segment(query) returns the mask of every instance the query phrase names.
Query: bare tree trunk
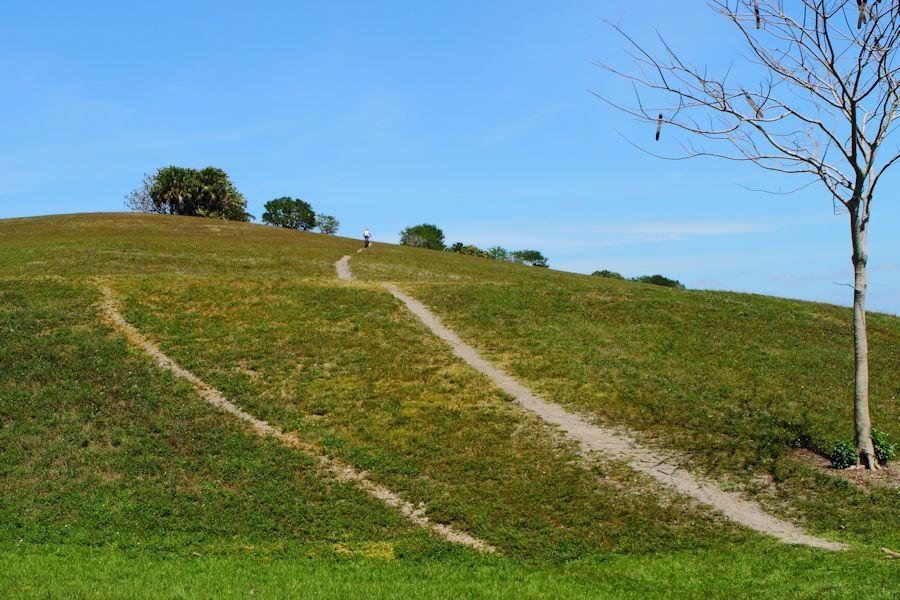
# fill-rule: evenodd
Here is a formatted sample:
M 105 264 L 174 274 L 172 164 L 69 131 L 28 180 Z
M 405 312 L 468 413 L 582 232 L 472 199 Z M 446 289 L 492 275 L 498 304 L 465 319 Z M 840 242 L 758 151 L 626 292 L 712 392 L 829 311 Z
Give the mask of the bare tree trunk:
M 850 213 L 853 248 L 852 262 L 854 267 L 854 297 L 853 308 L 854 316 L 853 323 L 855 366 L 854 393 L 854 419 L 857 449 L 861 464 L 868 469 L 874 469 L 878 467 L 871 438 L 871 423 L 869 411 L 869 384 L 867 331 L 865 303 L 866 299 L 867 277 L 866 232 L 868 217 L 864 209 L 861 219 L 855 208 Z

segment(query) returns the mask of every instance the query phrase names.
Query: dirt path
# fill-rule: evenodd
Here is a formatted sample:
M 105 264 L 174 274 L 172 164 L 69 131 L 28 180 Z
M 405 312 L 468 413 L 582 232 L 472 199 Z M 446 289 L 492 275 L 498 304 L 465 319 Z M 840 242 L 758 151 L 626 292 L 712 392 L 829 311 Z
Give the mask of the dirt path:
M 320 467 L 341 481 L 352 482 L 376 499 L 399 512 L 417 525 L 431 530 L 447 540 L 487 552 L 494 552 L 494 548 L 483 541 L 446 525 L 432 522 L 424 514 L 424 508 L 418 508 L 391 490 L 368 479 L 365 473 L 325 455 L 316 447 L 244 411 L 224 397 L 220 392 L 177 363 L 146 338 L 124 318 L 117 308 L 110 288 L 102 287 L 103 300 L 102 309 L 105 316 L 132 344 L 140 348 L 154 359 L 158 365 L 192 384 L 203 399 L 212 405 L 241 419 L 259 436 L 272 436 L 286 445 L 300 450 L 314 458 Z
M 343 257 L 335 263 L 335 268 L 337 272 L 338 277 L 343 280 L 352 280 L 353 276 L 349 266 L 349 261 L 351 257 L 349 255 Z
M 481 356 L 473 347 L 467 344 L 454 332 L 448 328 L 422 303 L 399 290 L 395 285 L 384 283 L 384 287 L 413 313 L 436 335 L 448 343 L 454 354 L 490 379 L 505 392 L 513 396 L 518 404 L 536 414 L 546 422 L 556 425 L 569 437 L 579 443 L 582 454 L 587 457 L 598 451 L 609 457 L 626 461 L 631 467 L 719 511 L 732 520 L 756 531 L 773 536 L 786 543 L 803 545 L 834 551 L 848 549 L 847 545 L 807 534 L 792 524 L 767 513 L 756 503 L 745 499 L 737 493 L 724 491 L 714 483 L 702 480 L 677 466 L 670 456 L 663 456 L 639 444 L 629 433 L 592 424 L 585 418 L 542 398 Z M 345 256 L 336 263 L 338 277 L 345 280 L 354 279 L 348 263 L 351 256 Z

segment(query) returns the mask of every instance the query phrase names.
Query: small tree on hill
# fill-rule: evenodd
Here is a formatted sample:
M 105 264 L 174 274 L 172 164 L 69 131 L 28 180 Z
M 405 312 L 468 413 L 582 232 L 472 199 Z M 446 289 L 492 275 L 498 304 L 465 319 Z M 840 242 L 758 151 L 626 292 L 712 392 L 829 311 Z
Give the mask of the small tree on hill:
M 152 175 L 145 175 L 143 184 L 126 198 L 126 205 L 134 211 L 189 216 L 201 216 L 227 220 L 248 221 L 252 218 L 246 209 L 246 201 L 223 170 L 211 167 L 198 170 L 184 167 L 169 166 L 159 169 Z
M 664 157 L 678 160 L 707 155 L 750 163 L 771 172 L 800 176 L 799 190 L 815 183 L 821 186 L 836 210 L 848 214 L 853 272 L 854 392 L 854 421 L 859 461 L 870 470 L 878 467 L 871 434 L 866 306 L 868 243 L 872 201 L 886 172 L 900 161 L 900 151 L 895 143 L 900 115 L 900 0 L 795 0 L 709 0 L 708 5 L 734 27 L 735 37 L 746 47 L 738 65 L 731 65 L 719 76 L 681 56 L 663 42 L 659 54 L 643 48 L 616 24 L 638 66 L 629 73 L 601 63 L 603 68 L 628 80 L 634 92 L 635 102 L 630 106 L 606 99 L 612 106 L 653 125 L 657 141 L 664 127 L 710 143 L 707 148 L 686 143 L 682 155 Z M 756 78 L 737 82 L 734 76 Z
M 167 207 L 161 203 L 157 203 L 152 197 L 150 192 L 155 176 L 145 173 L 142 185 L 126 196 L 125 206 L 134 212 L 147 213 L 166 214 L 168 211 Z
M 265 211 L 262 217 L 262 221 L 269 225 L 280 227 L 307 231 L 315 227 L 317 223 L 315 213 L 310 204 L 300 199 L 293 199 L 289 197 L 282 197 L 270 201 L 265 204 Z
M 401 245 L 425 248 L 436 250 L 444 250 L 445 248 L 443 231 L 435 225 L 431 224 L 421 224 L 406 228 L 400 234 L 400 241 Z
M 521 250 L 517 251 L 513 251 L 510 255 L 512 261 L 521 264 L 526 264 L 537 267 L 548 267 L 548 259 L 542 255 L 542 253 L 536 250 Z
M 597 276 L 601 277 L 617 279 L 624 279 L 624 277 L 619 273 L 604 269 L 605 270 L 599 270 L 592 273 L 593 276 Z
M 334 216 L 321 214 L 316 216 L 317 227 L 322 234 L 332 235 L 336 234 L 339 229 L 340 223 Z
M 495 260 L 502 261 L 509 261 L 510 257 L 509 252 L 504 248 L 500 246 L 495 246 L 488 249 L 487 252 L 488 255 Z

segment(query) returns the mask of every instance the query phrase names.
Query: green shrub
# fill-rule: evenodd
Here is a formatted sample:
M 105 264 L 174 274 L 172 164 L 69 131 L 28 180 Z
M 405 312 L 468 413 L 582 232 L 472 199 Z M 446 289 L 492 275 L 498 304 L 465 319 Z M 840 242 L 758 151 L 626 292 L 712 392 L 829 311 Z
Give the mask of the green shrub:
M 885 432 L 877 428 L 871 428 L 871 437 L 873 444 L 876 457 L 880 464 L 885 465 L 895 458 L 896 454 L 896 443 L 890 440 Z
M 678 281 L 659 274 L 647 275 L 633 278 L 630 280 L 641 283 L 645 283 L 680 289 L 685 289 L 685 285 Z
M 401 245 L 439 250 L 445 250 L 444 239 L 444 233 L 440 228 L 432 224 L 422 224 L 409 227 L 400 232 L 400 243 Z
M 495 246 L 487 250 L 488 255 L 495 260 L 502 261 L 509 261 L 510 259 L 509 253 L 506 249 L 501 246 Z
M 624 277 L 619 273 L 604 269 L 605 270 L 601 270 L 595 271 L 591 274 L 594 276 L 617 279 L 624 279 Z
M 492 256 L 487 252 L 471 244 L 468 245 L 458 242 L 446 249 L 451 252 L 472 256 L 487 258 L 492 258 Z
M 834 442 L 829 457 L 834 468 L 839 469 L 845 469 L 857 464 L 858 458 L 858 454 L 856 446 L 852 440 L 842 439 Z

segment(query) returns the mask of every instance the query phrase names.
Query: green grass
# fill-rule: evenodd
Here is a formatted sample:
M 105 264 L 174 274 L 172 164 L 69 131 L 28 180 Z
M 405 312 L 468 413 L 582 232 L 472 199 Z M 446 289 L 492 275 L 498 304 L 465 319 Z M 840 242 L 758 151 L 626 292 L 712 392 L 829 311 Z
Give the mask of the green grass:
M 481 598 L 699 598 L 742 598 L 783 597 L 816 599 L 829 598 L 892 598 L 896 589 L 896 565 L 889 559 L 852 552 L 824 559 L 815 551 L 793 548 L 774 548 L 763 554 L 739 548 L 640 555 L 611 554 L 588 557 L 557 568 L 533 568 L 502 557 L 450 556 L 431 561 L 393 561 L 352 558 L 301 560 L 261 558 L 248 553 L 181 559 L 145 554 L 131 555 L 106 549 L 45 548 L 23 548 L 0 554 L 5 569 L 0 577 L 0 593 L 8 597 L 172 598 L 293 597 L 311 598 Z M 852 578 L 851 572 L 866 571 Z
M 321 445 L 416 502 L 425 502 L 431 517 L 485 538 L 506 554 L 543 562 L 569 560 L 593 551 L 647 551 L 661 547 L 676 549 L 703 547 L 733 536 L 733 529 L 678 501 L 644 493 L 649 486 L 613 464 L 605 467 L 619 478 L 607 482 L 580 465 L 574 450 L 547 429 L 517 410 L 484 380 L 454 358 L 382 292 L 331 283 L 250 282 L 141 280 L 135 288 L 131 282 L 119 282 L 128 299 L 128 319 L 159 341 L 163 350 L 254 414 Z M 622 490 L 623 483 L 637 486 L 633 494 Z
M 755 474 L 775 473 L 776 482 L 757 491 L 766 502 L 814 530 L 855 544 L 852 551 L 836 554 L 782 545 L 736 526 L 659 488 L 616 463 L 578 460 L 572 445 L 531 417 L 455 358 L 378 286 L 337 282 L 332 263 L 360 245 L 354 240 L 200 219 L 123 215 L 86 215 L 0 221 L 0 596 L 177 597 L 259 595 L 266 597 L 594 597 L 725 596 L 891 597 L 897 568 L 877 547 L 900 545 L 897 492 L 859 490 L 791 462 L 786 450 L 798 435 L 812 446 L 846 433 L 847 311 L 835 307 L 732 294 L 681 292 L 383 245 L 353 259 L 353 270 L 367 280 L 395 280 L 432 305 L 468 339 L 552 399 L 639 431 L 651 441 L 686 451 L 696 467 L 752 488 Z M 364 494 L 317 471 L 309 457 L 254 435 L 133 349 L 102 320 L 97 304 L 99 283 L 112 287 L 127 318 L 169 354 L 244 408 L 362 470 L 424 508 L 431 519 L 458 527 L 497 546 L 498 555 L 487 556 L 441 541 Z M 873 392 L 877 422 L 896 438 L 898 320 L 877 314 L 873 319 Z
M 743 294 L 678 290 L 645 284 L 551 272 L 442 253 L 381 246 L 355 260 L 355 272 L 364 279 L 394 280 L 431 307 L 447 322 L 484 353 L 549 398 L 609 423 L 627 426 L 659 446 L 681 449 L 689 456 L 691 467 L 722 478 L 735 479 L 751 490 L 757 489 L 772 508 L 804 522 L 812 529 L 847 536 L 854 541 L 900 545 L 900 493 L 877 488 L 868 494 L 835 478 L 820 474 L 790 459 L 791 448 L 804 447 L 822 451 L 836 438 L 852 435 L 852 341 L 848 308 Z M 875 313 L 869 318 L 872 413 L 874 422 L 896 440 L 900 435 L 900 320 Z M 754 475 L 774 476 L 773 485 L 760 486 Z
M 361 547 L 387 543 L 417 552 L 436 545 L 433 540 L 351 485 L 323 480 L 308 457 L 269 441 L 248 435 L 240 423 L 202 402 L 188 385 L 173 380 L 127 346 L 93 315 L 97 290 L 82 285 L 46 281 L 5 284 L 0 289 L 0 364 L 4 375 L 0 387 L 3 427 L 0 433 L 0 543 L 67 544 L 188 553 L 230 553 L 249 546 L 267 554 L 301 555 L 312 550 L 332 553 L 336 544 L 348 543 Z

